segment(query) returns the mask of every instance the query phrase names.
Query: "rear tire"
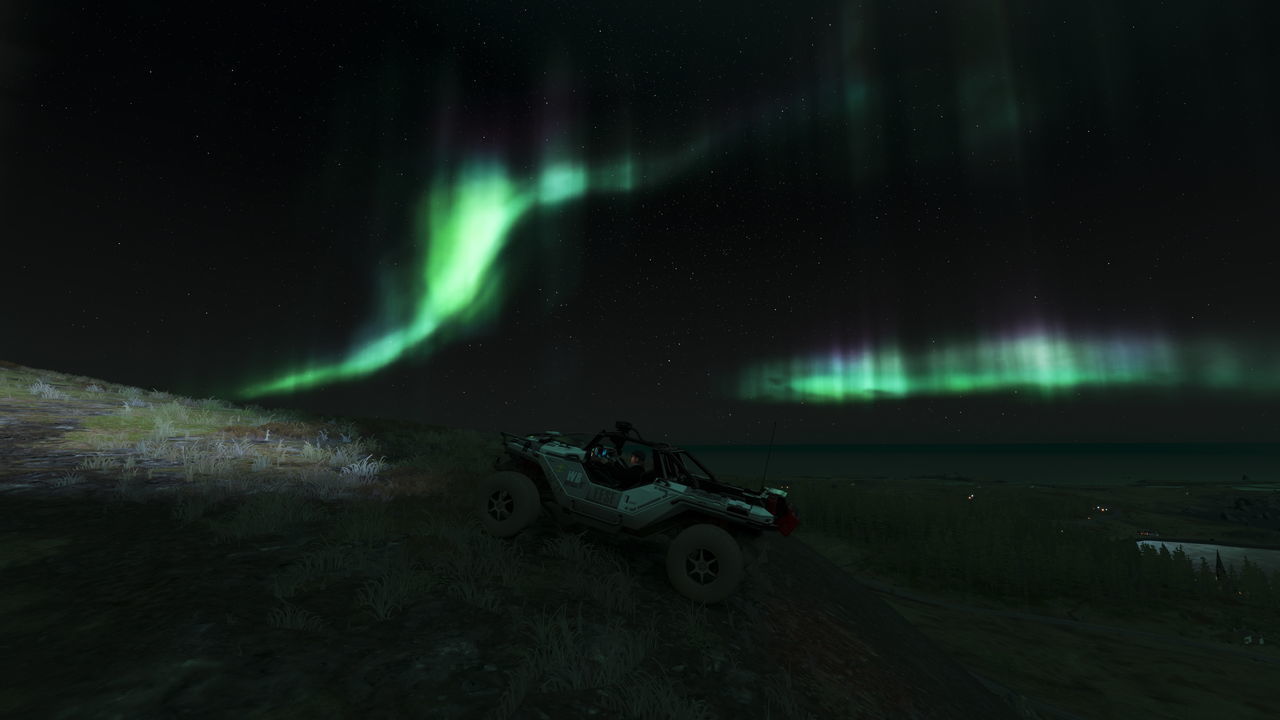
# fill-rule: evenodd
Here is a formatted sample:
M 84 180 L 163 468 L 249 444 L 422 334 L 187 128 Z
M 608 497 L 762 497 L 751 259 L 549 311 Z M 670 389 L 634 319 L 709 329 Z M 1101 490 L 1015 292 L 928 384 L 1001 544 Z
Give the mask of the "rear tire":
M 717 526 L 709 524 L 695 524 L 681 531 L 668 546 L 666 563 L 669 580 L 679 593 L 692 600 L 708 604 L 722 601 L 735 591 L 744 577 L 744 567 L 742 551 L 736 539 L 728 532 Z
M 514 536 L 534 523 L 537 519 L 541 510 L 539 492 L 530 478 L 521 473 L 513 471 L 499 471 L 487 477 L 480 483 L 478 512 L 483 529 L 492 536 L 502 538 Z

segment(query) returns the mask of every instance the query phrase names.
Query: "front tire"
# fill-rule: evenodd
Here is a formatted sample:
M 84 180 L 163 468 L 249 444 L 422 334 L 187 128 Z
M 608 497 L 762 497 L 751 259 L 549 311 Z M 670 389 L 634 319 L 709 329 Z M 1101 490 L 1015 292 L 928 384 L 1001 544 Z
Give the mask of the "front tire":
M 735 591 L 744 577 L 744 566 L 742 550 L 734 537 L 722 528 L 709 524 L 695 524 L 681 531 L 668 546 L 666 563 L 669 580 L 678 592 L 692 600 L 708 604 L 722 601 Z
M 514 536 L 530 526 L 537 520 L 541 508 L 538 490 L 530 478 L 521 473 L 513 471 L 500 471 L 486 477 L 479 485 L 479 515 L 482 528 L 491 536 L 503 538 Z

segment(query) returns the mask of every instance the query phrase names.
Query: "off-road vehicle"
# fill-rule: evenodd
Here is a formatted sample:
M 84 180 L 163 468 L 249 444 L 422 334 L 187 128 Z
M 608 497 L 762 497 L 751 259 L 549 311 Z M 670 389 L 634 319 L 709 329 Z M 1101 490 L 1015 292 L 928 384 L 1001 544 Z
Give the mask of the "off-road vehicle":
M 688 451 L 665 443 L 645 441 L 629 422 L 616 421 L 614 431 L 603 430 L 595 435 L 549 431 L 523 436 L 501 432 L 506 453 L 495 461 L 496 472 L 482 481 L 477 500 L 481 524 L 491 536 L 512 537 L 534 524 L 544 506 L 562 526 L 578 524 L 601 531 L 667 542 L 666 571 L 677 592 L 702 603 L 721 602 L 735 590 L 744 576 L 744 548 L 752 557 L 763 533 L 791 534 L 800 521 L 784 490 L 767 487 L 758 492 L 721 482 Z

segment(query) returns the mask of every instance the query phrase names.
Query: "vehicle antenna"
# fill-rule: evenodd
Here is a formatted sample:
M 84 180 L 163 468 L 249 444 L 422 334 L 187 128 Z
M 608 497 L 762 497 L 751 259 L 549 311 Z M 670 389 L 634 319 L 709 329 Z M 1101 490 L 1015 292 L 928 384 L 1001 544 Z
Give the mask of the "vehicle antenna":
M 768 452 L 766 459 L 766 463 L 764 471 L 764 475 L 762 478 L 762 484 L 767 478 L 767 472 L 771 456 L 772 445 L 776 431 L 776 419 L 773 423 L 773 430 L 772 428 Z

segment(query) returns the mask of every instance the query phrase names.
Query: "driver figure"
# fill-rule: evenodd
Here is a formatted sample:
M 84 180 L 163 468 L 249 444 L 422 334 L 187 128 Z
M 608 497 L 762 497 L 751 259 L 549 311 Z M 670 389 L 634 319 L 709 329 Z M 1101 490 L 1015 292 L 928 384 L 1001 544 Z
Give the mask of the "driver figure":
M 639 483 L 642 479 L 645 473 L 645 454 L 643 450 L 637 449 L 633 449 L 630 454 L 626 475 L 627 482 L 633 485 Z
M 629 463 L 624 464 L 616 449 L 605 446 L 598 446 L 592 450 L 589 457 L 598 472 L 600 477 L 616 489 L 625 489 L 640 482 L 644 473 L 644 452 L 638 449 L 631 451 Z

